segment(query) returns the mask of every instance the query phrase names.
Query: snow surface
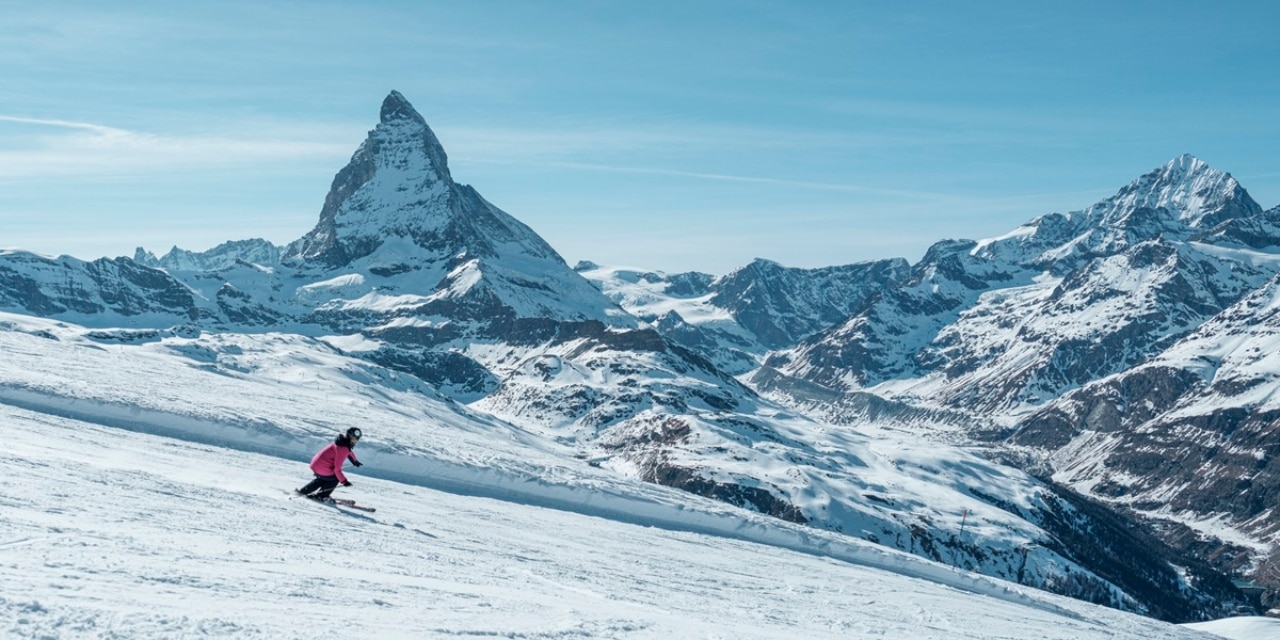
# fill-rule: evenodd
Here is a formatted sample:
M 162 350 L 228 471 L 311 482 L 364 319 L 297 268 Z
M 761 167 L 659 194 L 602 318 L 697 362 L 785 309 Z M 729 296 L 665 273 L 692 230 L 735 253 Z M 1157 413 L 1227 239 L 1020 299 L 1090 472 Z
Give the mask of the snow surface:
M 1259 617 L 1242 617 L 1202 623 L 1187 624 L 1186 627 L 1202 631 L 1233 640 L 1255 640 L 1280 638 L 1280 619 Z
M 643 318 L 657 318 L 674 311 L 687 321 L 694 324 L 713 323 L 737 323 L 727 311 L 710 303 L 715 294 L 709 292 L 687 297 L 672 295 L 666 291 L 672 286 L 667 274 L 659 271 L 643 270 L 631 267 L 592 265 L 592 268 L 579 270 L 580 275 L 592 282 L 614 301 L 634 315 Z M 738 328 L 744 336 L 750 336 L 744 329 Z
M 673 490 L 629 481 L 585 464 L 573 466 L 560 446 L 472 412 L 413 382 L 333 351 L 320 341 L 291 335 L 217 336 L 126 345 L 94 343 L 69 325 L 7 314 L 0 321 L 0 432 L 6 433 L 7 475 L 0 493 L 0 638 L 316 638 L 322 628 L 349 637 L 390 638 L 506 637 L 511 638 L 1205 638 L 1199 632 L 972 574 L 837 534 L 801 527 Z M 358 450 L 364 462 L 345 495 L 379 508 L 372 515 L 291 499 L 285 491 L 310 479 L 304 460 L 341 429 L 355 423 L 368 435 Z

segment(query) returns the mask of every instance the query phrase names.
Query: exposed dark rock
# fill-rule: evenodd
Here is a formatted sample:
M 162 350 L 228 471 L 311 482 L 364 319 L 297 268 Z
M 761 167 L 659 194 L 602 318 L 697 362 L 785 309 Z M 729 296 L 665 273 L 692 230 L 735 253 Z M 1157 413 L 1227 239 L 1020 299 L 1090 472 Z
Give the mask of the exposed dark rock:
M 1041 524 L 1061 546 L 1055 550 L 1117 586 L 1144 606 L 1146 615 L 1177 624 L 1231 616 L 1250 606 L 1248 598 L 1233 585 L 1231 580 L 1204 561 L 1197 561 L 1165 544 L 1136 524 L 1106 507 L 1059 485 L 1047 482 L 1054 494 L 1045 496 L 1046 511 L 1037 515 L 1043 519 Z M 1114 607 L 1108 595 L 1098 599 L 1080 593 L 1077 597 Z M 1183 570 L 1185 581 L 1196 589 L 1192 594 L 1183 589 L 1184 577 L 1179 575 L 1178 566 Z
M 410 374 L 460 401 L 467 402 L 485 396 L 498 388 L 500 382 L 489 370 L 470 358 L 456 352 L 423 350 L 386 345 L 376 350 L 357 354 L 362 358 L 392 370 Z
M 818 269 L 790 269 L 771 261 L 757 259 L 749 265 L 715 281 L 710 287 L 714 292 L 711 303 L 728 310 L 738 323 L 753 333 L 765 347 L 780 348 L 792 346 L 805 337 L 839 322 L 861 309 L 882 290 L 905 280 L 909 272 L 909 264 L 901 258 Z
M 642 479 L 649 482 L 681 489 L 690 493 L 719 500 L 736 506 L 748 508 L 784 520 L 801 524 L 809 523 L 798 507 L 778 498 L 768 491 L 757 487 L 749 487 L 733 483 L 721 483 L 701 477 L 693 470 L 677 466 L 656 465 Z

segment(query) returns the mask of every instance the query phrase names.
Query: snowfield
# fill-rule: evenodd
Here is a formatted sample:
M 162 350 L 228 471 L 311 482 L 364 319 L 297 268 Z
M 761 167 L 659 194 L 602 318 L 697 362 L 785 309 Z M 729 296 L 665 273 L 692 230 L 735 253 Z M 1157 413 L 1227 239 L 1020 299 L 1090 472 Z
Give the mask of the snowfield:
M 574 460 L 571 451 L 441 397 L 419 383 L 339 354 L 320 341 L 296 336 L 204 336 L 198 341 L 141 333 L 85 331 L 71 325 L 10 314 L 0 316 L 0 424 L 8 464 L 0 494 L 0 638 L 319 638 L 328 633 L 352 638 L 810 638 L 1139 639 L 1212 638 L 1197 630 L 1091 605 L 948 567 L 860 540 L 787 523 L 673 490 L 634 482 Z M 357 451 L 366 465 L 349 473 L 355 485 L 338 493 L 378 508 L 371 514 L 311 503 L 286 493 L 311 477 L 304 461 L 340 429 L 353 424 L 367 433 Z M 1234 639 L 1276 638 L 1273 620 L 1249 619 L 1196 625 Z

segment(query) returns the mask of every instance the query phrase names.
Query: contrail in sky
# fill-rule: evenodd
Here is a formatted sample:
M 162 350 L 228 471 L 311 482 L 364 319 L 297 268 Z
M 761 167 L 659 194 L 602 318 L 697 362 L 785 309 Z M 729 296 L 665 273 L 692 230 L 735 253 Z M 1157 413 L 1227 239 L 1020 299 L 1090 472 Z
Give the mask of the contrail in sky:
M 129 132 L 122 129 L 89 123 L 51 119 L 45 119 L 0 115 L 0 121 L 28 124 L 85 130 L 101 134 L 128 134 Z

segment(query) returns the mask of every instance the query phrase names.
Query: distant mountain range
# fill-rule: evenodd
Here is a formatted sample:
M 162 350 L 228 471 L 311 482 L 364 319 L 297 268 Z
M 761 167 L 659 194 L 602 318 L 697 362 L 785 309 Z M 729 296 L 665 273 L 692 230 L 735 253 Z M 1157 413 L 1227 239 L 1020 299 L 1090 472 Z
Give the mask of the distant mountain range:
M 1263 210 L 1231 176 L 1184 155 L 1131 183 L 1112 197 L 1080 212 L 1042 216 L 1002 237 L 978 242 L 945 242 L 934 246 L 904 283 L 888 285 L 871 305 L 793 347 L 773 352 L 753 378 L 774 398 L 788 398 L 829 420 L 850 424 L 870 415 L 859 403 L 829 398 L 870 393 L 906 406 L 901 419 L 919 425 L 920 409 L 931 409 L 928 419 L 1084 493 L 1137 511 L 1179 532 L 1165 537 L 1189 549 L 1202 545 L 1224 524 L 1251 542 L 1214 558 L 1229 567 L 1244 568 L 1250 555 L 1275 543 L 1279 521 L 1272 505 L 1280 487 L 1280 429 L 1275 421 L 1275 371 L 1264 362 L 1277 335 L 1266 311 L 1280 268 L 1280 210 Z M 824 408 L 809 400 L 816 386 L 831 393 Z
M 91 261 L 0 251 L 0 309 L 83 325 L 95 340 L 122 344 L 224 333 L 285 333 L 327 339 L 350 355 L 420 379 L 454 400 L 530 433 L 572 445 L 580 461 L 638 480 L 672 486 L 798 523 L 844 533 L 1033 586 L 1178 622 L 1221 615 L 1247 603 L 1221 572 L 1239 572 L 1280 536 L 1280 515 L 1272 508 L 1280 483 L 1275 313 L 1280 270 L 1280 209 L 1262 210 L 1233 178 L 1188 155 L 1175 159 L 1083 211 L 1042 216 L 997 239 L 939 241 L 916 265 L 899 259 L 799 270 L 760 259 L 728 275 L 646 272 L 582 263 L 572 269 L 538 234 L 451 177 L 444 149 L 421 115 L 394 91 L 382 103 L 379 123 L 334 180 L 315 229 L 284 247 L 260 240 L 231 241 L 203 253 L 178 250 Z

